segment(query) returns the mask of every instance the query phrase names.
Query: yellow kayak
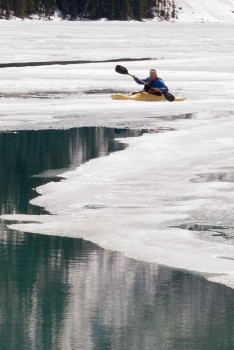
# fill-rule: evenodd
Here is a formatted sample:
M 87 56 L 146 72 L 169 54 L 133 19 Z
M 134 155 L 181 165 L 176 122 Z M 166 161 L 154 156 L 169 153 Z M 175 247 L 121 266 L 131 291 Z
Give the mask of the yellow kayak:
M 159 96 L 155 95 L 145 92 L 140 92 L 133 95 L 127 95 L 118 93 L 114 94 L 111 95 L 112 99 L 117 100 L 127 100 L 144 101 L 166 101 L 166 100 L 163 96 Z M 177 97 L 176 96 L 175 101 L 183 101 L 187 98 L 185 97 Z

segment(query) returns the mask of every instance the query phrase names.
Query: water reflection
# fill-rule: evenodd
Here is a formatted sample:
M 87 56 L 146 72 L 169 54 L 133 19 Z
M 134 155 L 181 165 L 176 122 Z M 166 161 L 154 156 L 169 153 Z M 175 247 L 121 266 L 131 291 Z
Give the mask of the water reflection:
M 220 285 L 210 283 L 203 279 L 193 275 L 128 259 L 118 253 L 104 250 L 91 243 L 76 239 L 26 234 L 13 232 L 4 240 L 0 240 L 0 281 L 1 299 L 0 318 L 1 322 L 0 339 L 1 349 L 46 349 L 119 350 L 140 350 L 145 349 L 168 350 L 230 349 L 234 342 L 234 295 L 232 290 Z

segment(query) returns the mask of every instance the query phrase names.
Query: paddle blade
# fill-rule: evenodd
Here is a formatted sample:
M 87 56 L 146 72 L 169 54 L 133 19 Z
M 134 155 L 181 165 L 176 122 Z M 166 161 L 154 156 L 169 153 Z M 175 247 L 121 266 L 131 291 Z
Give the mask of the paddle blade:
M 166 93 L 162 92 L 162 93 L 165 98 L 166 99 L 170 102 L 173 102 L 175 99 L 175 95 L 174 97 L 171 93 L 167 92 Z
M 124 74 L 129 74 L 127 69 L 124 67 L 120 65 L 116 65 L 115 70 L 117 73 Z

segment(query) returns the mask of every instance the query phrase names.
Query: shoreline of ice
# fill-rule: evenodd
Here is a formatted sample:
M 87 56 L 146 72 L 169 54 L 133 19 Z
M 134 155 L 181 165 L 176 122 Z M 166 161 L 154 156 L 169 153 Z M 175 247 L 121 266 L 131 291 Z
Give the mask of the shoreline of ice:
M 225 3 L 221 2 L 218 0 L 206 0 L 205 2 L 202 0 L 176 0 L 175 5 L 176 17 L 172 18 L 170 13 L 168 13 L 170 23 L 233 23 L 234 19 L 233 16 L 234 4 L 233 0 L 226 0 Z M 62 13 L 57 9 L 54 15 L 49 18 L 43 17 L 38 16 L 40 15 L 33 15 L 28 18 L 24 18 L 23 21 L 27 21 L 32 22 L 36 21 L 49 22 L 67 22 L 71 19 L 62 19 Z M 150 19 L 143 19 L 144 22 L 156 22 L 163 23 L 167 22 L 154 12 L 154 18 Z M 74 23 L 77 21 L 90 22 L 108 22 L 107 18 L 101 18 L 94 21 L 86 19 L 77 18 L 77 19 L 71 21 Z M 22 22 L 22 19 L 16 17 L 12 15 L 10 19 L 14 21 Z M 129 18 L 128 22 L 137 22 Z M 5 19 L 1 19 L 0 21 L 8 21 Z M 120 22 L 116 20 L 110 22 Z

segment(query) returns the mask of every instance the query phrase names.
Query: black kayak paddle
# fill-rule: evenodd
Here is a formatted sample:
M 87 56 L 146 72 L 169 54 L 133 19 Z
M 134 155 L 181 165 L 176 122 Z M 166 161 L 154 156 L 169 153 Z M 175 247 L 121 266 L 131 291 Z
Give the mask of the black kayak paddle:
M 120 65 L 116 65 L 115 70 L 118 73 L 128 75 L 132 77 L 134 76 L 132 75 L 128 72 L 127 68 L 124 67 Z M 175 98 L 172 94 L 168 92 L 164 92 L 161 90 L 160 90 L 165 99 L 171 102 L 172 102 L 176 99 Z M 146 85 L 150 86 L 150 85 L 139 79 L 137 80 L 139 80 L 145 84 Z

